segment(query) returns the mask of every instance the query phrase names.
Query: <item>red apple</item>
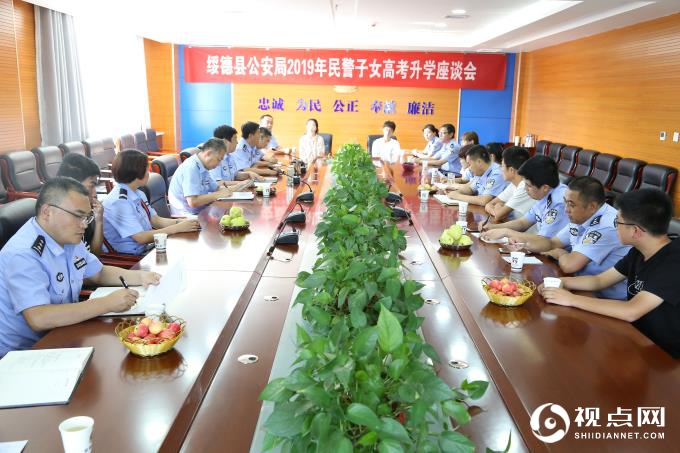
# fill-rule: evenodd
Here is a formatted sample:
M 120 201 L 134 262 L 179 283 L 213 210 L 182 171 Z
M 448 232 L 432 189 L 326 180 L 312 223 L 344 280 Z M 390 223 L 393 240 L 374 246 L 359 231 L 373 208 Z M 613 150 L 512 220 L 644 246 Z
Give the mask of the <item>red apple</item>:
M 168 324 L 167 328 L 171 330 L 175 333 L 179 333 L 181 329 L 181 327 L 177 322 L 173 322 L 169 324 Z
M 165 339 L 170 339 L 175 337 L 176 335 L 175 331 L 169 328 L 166 328 L 159 333 L 159 337 Z
M 157 334 L 161 332 L 165 327 L 165 323 L 162 322 L 158 320 L 153 320 L 149 326 L 149 332 L 153 334 Z
M 142 324 L 146 325 L 148 327 L 150 325 L 153 320 L 150 318 L 149 317 L 145 317 L 139 322 Z
M 509 283 L 505 283 L 501 288 L 502 292 L 508 294 L 508 293 L 512 293 L 512 288 Z
M 149 327 L 145 324 L 140 324 L 142 323 L 138 324 L 134 330 L 134 333 L 137 337 L 144 338 L 149 334 Z

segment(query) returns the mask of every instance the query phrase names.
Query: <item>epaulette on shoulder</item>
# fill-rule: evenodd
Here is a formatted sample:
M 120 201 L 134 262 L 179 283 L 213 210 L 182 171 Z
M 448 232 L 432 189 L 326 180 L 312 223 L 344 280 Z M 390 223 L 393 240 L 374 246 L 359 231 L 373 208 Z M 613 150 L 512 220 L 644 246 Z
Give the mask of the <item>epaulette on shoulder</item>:
M 122 187 L 119 191 L 119 199 L 123 199 L 127 200 L 128 198 L 128 196 L 127 189 L 123 188 Z
M 42 256 L 46 242 L 44 236 L 40 235 L 38 235 L 35 240 L 31 247 L 39 256 Z

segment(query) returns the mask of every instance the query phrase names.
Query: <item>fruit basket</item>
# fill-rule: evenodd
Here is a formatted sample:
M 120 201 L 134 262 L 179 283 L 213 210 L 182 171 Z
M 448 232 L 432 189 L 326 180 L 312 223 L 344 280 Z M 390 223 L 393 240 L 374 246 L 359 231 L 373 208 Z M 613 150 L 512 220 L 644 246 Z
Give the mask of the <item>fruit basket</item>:
M 472 246 L 472 244 L 461 245 L 457 244 L 445 244 L 440 241 L 439 242 L 439 243 L 442 249 L 454 251 L 469 250 Z
M 251 222 L 247 222 L 245 225 L 241 226 L 226 226 L 220 223 L 219 226 L 221 232 L 223 233 L 227 231 L 244 231 L 249 229 L 250 223 Z
M 515 307 L 520 306 L 526 302 L 534 293 L 536 286 L 532 281 L 522 280 L 512 277 L 484 277 L 481 282 L 484 290 L 488 296 L 490 301 L 495 304 L 507 307 Z
M 127 318 L 120 322 L 115 328 L 115 333 L 123 345 L 134 354 L 143 357 L 153 357 L 171 350 L 185 331 L 186 323 L 183 319 L 174 316 L 160 315 L 161 316 L 148 317 L 141 320 L 137 318 Z

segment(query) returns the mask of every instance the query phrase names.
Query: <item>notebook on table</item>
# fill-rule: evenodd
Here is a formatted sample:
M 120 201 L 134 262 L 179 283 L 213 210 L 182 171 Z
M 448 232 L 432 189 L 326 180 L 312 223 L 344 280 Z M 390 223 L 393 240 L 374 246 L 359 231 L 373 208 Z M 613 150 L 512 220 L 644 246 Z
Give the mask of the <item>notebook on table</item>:
M 94 348 L 90 347 L 81 348 L 43 349 L 20 351 L 9 351 L 0 362 L 0 408 L 7 408 L 62 404 L 67 404 L 84 371 L 92 355 Z
M 458 201 L 450 198 L 446 195 L 442 194 L 436 194 L 432 197 L 443 204 L 448 205 L 457 205 Z

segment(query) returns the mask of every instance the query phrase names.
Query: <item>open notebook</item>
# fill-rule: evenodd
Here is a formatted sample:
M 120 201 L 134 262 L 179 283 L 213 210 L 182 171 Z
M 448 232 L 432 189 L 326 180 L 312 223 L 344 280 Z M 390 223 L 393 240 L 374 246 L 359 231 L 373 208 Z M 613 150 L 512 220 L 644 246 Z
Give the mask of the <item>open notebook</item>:
M 95 348 L 89 347 L 82 348 L 42 349 L 8 352 L 0 362 L 0 408 L 6 408 L 58 404 L 67 404 Z
M 117 316 L 144 315 L 147 307 L 147 289 L 141 286 L 135 287 L 131 286 L 130 288 L 138 292 L 139 294 L 136 304 L 132 306 L 130 310 L 123 312 L 109 312 L 101 316 Z M 122 289 L 121 287 L 99 287 L 90 294 L 89 299 L 94 299 L 104 297 L 115 291 Z
M 221 197 L 216 200 L 221 201 L 227 201 L 248 200 L 252 200 L 255 198 L 255 194 L 252 192 L 234 192 L 231 196 L 227 197 Z
M 433 195 L 433 198 L 442 203 L 446 205 L 457 205 L 458 201 L 450 198 L 446 195 L 440 194 L 437 194 Z

